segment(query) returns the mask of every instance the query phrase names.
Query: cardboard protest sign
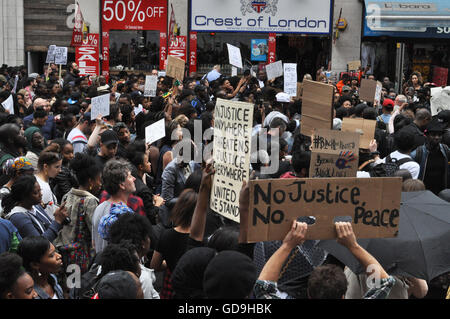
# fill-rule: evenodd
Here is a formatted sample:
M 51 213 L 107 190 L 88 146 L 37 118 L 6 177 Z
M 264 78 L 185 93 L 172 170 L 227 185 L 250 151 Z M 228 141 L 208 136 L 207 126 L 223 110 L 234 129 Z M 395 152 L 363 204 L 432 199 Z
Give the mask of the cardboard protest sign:
M 315 129 L 332 129 L 333 117 L 333 104 L 334 86 L 314 81 L 304 80 L 302 83 L 302 109 L 301 130 L 301 134 L 308 136 L 312 134 Z
M 450 110 L 450 86 L 448 86 L 444 88 L 439 87 L 433 88 L 431 88 L 431 100 L 430 98 L 431 106 L 431 110 L 432 116 L 436 115 L 440 112 L 444 110 Z
M 356 71 L 360 68 L 361 64 L 361 61 L 359 60 L 354 61 L 348 62 L 348 71 Z
M 67 63 L 68 48 L 66 47 L 56 47 L 55 50 L 55 64 L 66 65 Z
M 46 60 L 46 62 L 47 64 L 56 62 L 55 61 L 55 57 L 56 45 L 50 45 L 48 49 Z
M 166 71 L 166 75 L 174 78 L 180 81 L 183 81 L 184 77 L 185 65 L 185 61 L 179 58 L 174 57 L 172 56 L 168 56 L 168 61 Z
M 369 149 L 370 142 L 374 139 L 375 132 L 376 122 L 375 120 L 370 120 L 359 118 L 343 118 L 342 129 L 343 132 L 349 132 L 356 133 L 360 134 L 360 142 L 359 147 L 363 149 Z
M 155 75 L 147 75 L 145 79 L 144 94 L 144 96 L 149 97 L 155 97 L 156 95 L 157 85 L 158 77 Z
M 374 103 L 375 98 L 377 89 L 377 81 L 366 79 L 362 79 L 360 88 L 359 93 L 359 98 L 364 101 Z
M 249 191 L 250 199 L 248 216 L 241 216 L 246 219 L 248 227 L 246 232 L 242 229 L 244 241 L 248 243 L 262 241 L 282 240 L 292 225 L 292 221 L 302 216 L 312 216 L 316 219 L 314 225 L 309 225 L 306 238 L 310 240 L 324 240 L 336 238 L 334 222 L 337 216 L 341 221 L 345 216 L 352 221 L 352 226 L 357 238 L 388 238 L 397 236 L 400 216 L 401 187 L 402 183 L 401 178 L 341 178 L 319 179 L 310 178 L 306 179 L 283 179 L 253 180 L 249 181 Z
M 251 136 L 253 124 L 253 104 L 220 99 L 217 99 L 215 110 L 214 135 L 213 154 L 215 172 L 211 195 L 210 206 L 212 210 L 223 216 L 236 222 L 240 222 L 239 205 L 239 196 L 243 180 L 249 180 L 251 144 Z
M 8 98 L 3 102 L 1 103 L 5 110 L 9 111 L 9 114 L 14 114 L 14 105 L 13 96 L 11 93 Z
M 147 144 L 151 144 L 156 141 L 164 137 L 166 132 L 165 129 L 165 120 L 164 118 L 160 120 L 151 125 L 147 126 L 145 129 L 145 136 L 146 142 Z
M 284 92 L 288 94 L 292 97 L 297 95 L 297 64 L 295 63 L 285 63 L 284 65 L 283 63 L 284 83 Z
M 239 48 L 227 43 L 228 52 L 229 56 L 229 64 L 231 64 L 231 65 L 239 68 L 243 68 L 242 59 L 240 48 Z
M 321 129 L 320 129 L 315 131 L 312 143 L 312 148 L 309 177 L 313 178 L 318 177 L 356 177 L 358 168 L 359 146 L 359 134 L 353 133 Z
M 108 116 L 110 113 L 110 94 L 108 93 L 91 99 L 91 120 L 95 120 L 99 114 L 103 117 Z
M 283 65 L 281 60 L 270 64 L 267 64 L 266 67 L 267 80 L 271 80 L 281 76 L 283 76 Z

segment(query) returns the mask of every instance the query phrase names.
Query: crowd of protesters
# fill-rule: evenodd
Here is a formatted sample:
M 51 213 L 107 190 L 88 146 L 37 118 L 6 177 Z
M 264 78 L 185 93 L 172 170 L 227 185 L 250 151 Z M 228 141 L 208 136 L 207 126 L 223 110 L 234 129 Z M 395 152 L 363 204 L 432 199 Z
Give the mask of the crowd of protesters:
M 257 266 L 257 244 L 241 243 L 240 225 L 217 214 L 208 207 L 214 172 L 210 157 L 196 162 L 176 153 L 178 143 L 193 144 L 195 123 L 201 123 L 201 135 L 214 126 L 214 109 L 218 98 L 254 104 L 253 135 L 277 142 L 279 154 L 272 156 L 270 147 L 258 149 L 251 154 L 252 178 L 308 178 L 311 154 L 311 138 L 301 134 L 302 96 L 292 97 L 283 92 L 283 76 L 269 81 L 263 69 L 255 74 L 246 69 L 242 76 L 225 77 L 218 66 L 206 74 L 188 74 L 183 81 L 160 75 L 155 98 L 144 96 L 145 75 L 122 72 L 110 77 L 80 77 L 77 63 L 71 62 L 60 78 L 57 66 L 51 63 L 42 74 L 28 74 L 26 68 L 2 66 L 0 70 L 0 104 L 12 96 L 13 112 L 0 106 L 0 298 L 82 299 L 259 298 L 445 298 L 449 282 L 442 278 L 437 284 L 417 278 L 390 275 L 357 241 L 351 223 L 339 222 L 335 224 L 337 241 L 351 252 L 364 268 L 372 270 L 365 274 L 354 274 L 332 255 L 316 247 L 309 248 L 322 256 L 314 267 L 297 269 L 302 261 L 286 262 L 294 248 L 306 245 L 307 223 L 294 221 L 284 241 L 272 243 L 275 248 Z M 430 111 L 430 83 L 422 83 L 420 73 L 413 73 L 398 94 L 389 78 L 384 78 L 381 99 L 373 104 L 359 99 L 361 78 L 375 78 L 360 71 L 357 75 L 343 74 L 337 83 L 331 83 L 323 70 L 303 78 L 335 85 L 333 129 L 340 130 L 345 117 L 377 120 L 375 139 L 368 150 L 360 149 L 358 177 L 402 176 L 404 181 L 403 191 L 428 190 L 450 202 L 450 111 L 443 111 L 432 118 Z M 91 98 L 110 93 L 110 115 L 91 119 Z M 166 137 L 151 144 L 145 144 L 145 128 L 165 118 Z M 248 214 L 249 190 L 245 182 L 240 194 L 240 215 Z M 368 288 L 360 277 L 371 275 L 373 270 L 380 274 L 380 285 Z M 274 160 L 279 161 L 277 172 L 267 175 L 261 171 Z M 397 170 L 388 172 L 382 164 L 394 159 L 399 163 Z M 83 276 L 72 280 L 70 267 L 76 265 Z M 279 279 L 290 269 L 293 285 Z M 211 140 L 204 139 L 199 147 L 204 148 Z

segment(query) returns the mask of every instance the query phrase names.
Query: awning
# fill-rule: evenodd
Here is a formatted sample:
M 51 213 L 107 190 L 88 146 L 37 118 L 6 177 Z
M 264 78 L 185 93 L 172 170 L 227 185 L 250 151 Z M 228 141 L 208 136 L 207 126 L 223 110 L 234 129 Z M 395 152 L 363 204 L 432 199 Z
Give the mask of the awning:
M 450 0 L 424 0 L 420 1 L 414 0 L 397 1 L 374 0 L 365 0 L 366 10 L 365 20 L 367 27 L 373 31 L 388 31 L 393 29 L 405 31 L 418 31 L 425 28 L 450 27 Z

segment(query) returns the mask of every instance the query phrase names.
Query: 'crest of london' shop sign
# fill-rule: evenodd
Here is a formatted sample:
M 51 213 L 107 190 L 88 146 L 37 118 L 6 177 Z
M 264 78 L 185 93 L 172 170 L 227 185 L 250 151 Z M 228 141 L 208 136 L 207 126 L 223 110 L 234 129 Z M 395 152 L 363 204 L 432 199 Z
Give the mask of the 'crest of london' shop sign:
M 229 0 L 225 1 L 221 0 L 191 0 L 191 30 L 203 32 L 261 32 L 294 33 L 327 34 L 331 33 L 331 20 L 332 4 L 331 0 L 304 0 L 300 1 L 296 0 Z

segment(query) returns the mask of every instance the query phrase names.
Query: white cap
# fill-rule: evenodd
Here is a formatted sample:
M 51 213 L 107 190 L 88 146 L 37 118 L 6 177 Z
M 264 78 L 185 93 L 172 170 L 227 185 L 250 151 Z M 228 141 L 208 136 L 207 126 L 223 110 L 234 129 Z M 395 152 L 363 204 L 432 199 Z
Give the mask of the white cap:
M 291 101 L 289 94 L 283 92 L 279 92 L 281 93 L 276 94 L 276 98 L 277 102 L 281 102 L 286 103 L 292 102 Z

